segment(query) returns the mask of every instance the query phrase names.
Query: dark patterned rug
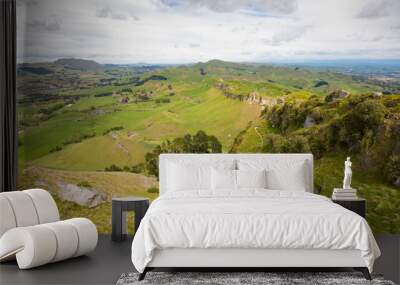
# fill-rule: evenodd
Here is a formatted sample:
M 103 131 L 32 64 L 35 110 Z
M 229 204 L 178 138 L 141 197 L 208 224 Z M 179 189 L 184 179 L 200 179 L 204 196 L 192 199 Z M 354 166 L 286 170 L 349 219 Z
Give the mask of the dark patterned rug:
M 372 274 L 373 280 L 371 281 L 366 280 L 361 273 L 357 272 L 276 272 L 186 272 L 148 272 L 144 280 L 138 281 L 139 273 L 132 273 L 122 274 L 117 283 L 117 285 L 155 284 L 159 285 L 168 284 L 176 285 L 193 284 L 197 284 L 230 285 L 235 284 L 240 285 L 244 284 L 289 285 L 307 284 L 348 285 L 368 284 L 369 285 L 396 285 L 392 281 L 384 280 L 382 276 Z

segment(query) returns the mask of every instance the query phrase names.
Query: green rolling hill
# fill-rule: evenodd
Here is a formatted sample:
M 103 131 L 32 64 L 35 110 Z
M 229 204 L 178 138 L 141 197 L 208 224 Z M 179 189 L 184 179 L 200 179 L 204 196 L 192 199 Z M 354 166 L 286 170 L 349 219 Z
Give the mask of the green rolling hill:
M 111 198 L 114 193 L 113 188 L 124 189 L 117 195 L 125 195 L 139 191 L 143 195 L 147 195 L 146 188 L 132 189 L 118 182 L 121 176 L 126 176 L 131 183 L 138 179 L 155 179 L 142 174 L 134 174 L 127 172 L 107 173 L 110 185 L 96 183 L 97 176 L 104 177 L 104 169 L 112 165 L 127 169 L 145 161 L 145 156 L 164 141 L 202 130 L 209 135 L 214 135 L 221 143 L 223 152 L 256 152 L 265 151 L 265 141 L 269 134 L 280 135 L 280 131 L 267 120 L 267 113 L 273 106 L 290 102 L 306 102 L 313 96 L 323 100 L 328 95 L 340 89 L 343 94 L 368 94 L 385 91 L 385 84 L 374 84 L 374 81 L 335 72 L 319 71 L 296 67 L 224 62 L 219 60 L 180 66 L 147 66 L 143 65 L 127 66 L 100 65 L 90 61 L 69 59 L 48 63 L 25 64 L 20 67 L 18 80 L 19 102 L 19 133 L 20 187 L 44 185 L 57 194 L 55 179 L 76 183 L 85 179 Z M 399 191 L 380 179 L 375 179 L 371 190 L 364 178 L 360 175 L 356 181 L 370 192 L 383 191 L 390 194 L 391 202 L 369 216 L 374 221 L 379 213 L 393 214 L 392 208 L 400 202 Z M 344 151 L 336 154 L 326 153 L 320 158 L 316 175 L 322 194 L 329 195 L 330 188 L 340 181 L 340 177 L 324 182 L 320 181 L 321 174 L 330 171 L 328 166 L 333 165 L 340 169 Z M 392 232 L 398 230 L 390 224 L 380 228 L 371 222 L 378 232 Z M 84 210 L 73 206 L 62 214 L 67 217 Z M 97 220 L 103 231 L 109 231 L 109 225 Z M 300 124 L 289 130 L 300 133 L 304 130 Z M 341 106 L 329 105 L 329 109 L 334 111 Z M 377 200 L 379 196 L 364 194 Z M 153 198 L 155 194 L 147 194 Z M 340 176 L 340 170 L 335 175 Z

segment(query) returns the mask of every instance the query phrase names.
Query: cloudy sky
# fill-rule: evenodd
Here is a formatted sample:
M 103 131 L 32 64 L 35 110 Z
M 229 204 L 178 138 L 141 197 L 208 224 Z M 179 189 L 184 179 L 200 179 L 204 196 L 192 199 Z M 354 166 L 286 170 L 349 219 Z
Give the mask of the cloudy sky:
M 192 0 L 18 0 L 18 62 L 48 61 L 63 57 L 72 57 L 92 59 L 102 63 L 186 63 L 217 59 L 240 62 L 269 62 L 279 60 L 291 61 L 317 59 L 400 59 L 400 0 Z

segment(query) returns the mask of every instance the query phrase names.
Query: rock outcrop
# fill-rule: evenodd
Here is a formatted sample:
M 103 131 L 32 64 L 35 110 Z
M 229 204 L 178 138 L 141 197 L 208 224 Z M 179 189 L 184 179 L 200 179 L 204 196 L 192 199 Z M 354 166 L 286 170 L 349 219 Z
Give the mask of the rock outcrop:
M 282 97 L 275 98 L 267 97 L 263 97 L 256 91 L 251 92 L 248 94 L 240 94 L 234 93 L 234 91 L 232 87 L 226 84 L 222 83 L 222 81 L 215 85 L 216 88 L 222 91 L 223 95 L 227 98 L 235 100 L 243 101 L 249 104 L 253 104 L 260 105 L 262 110 L 266 108 L 268 106 L 272 106 L 272 105 L 284 103 L 284 98 Z
M 92 188 L 83 187 L 73 184 L 65 183 L 61 182 L 58 183 L 59 189 L 59 195 L 61 199 L 79 204 L 79 205 L 84 206 L 91 208 L 95 207 L 105 202 L 107 198 L 106 194 L 100 192 Z
M 383 96 L 383 93 L 381 92 L 373 92 L 373 98 L 379 98 Z
M 347 91 L 342 89 L 340 89 L 335 91 L 334 91 L 330 93 L 330 94 L 325 97 L 325 101 L 328 102 L 336 101 L 337 100 L 348 96 L 349 94 L 350 96 L 350 92 Z
M 400 177 L 399 177 L 394 181 L 393 185 L 397 187 L 400 187 Z
M 303 126 L 304 128 L 308 128 L 314 126 L 316 123 L 315 119 L 312 116 L 308 115 L 307 116 L 304 122 Z

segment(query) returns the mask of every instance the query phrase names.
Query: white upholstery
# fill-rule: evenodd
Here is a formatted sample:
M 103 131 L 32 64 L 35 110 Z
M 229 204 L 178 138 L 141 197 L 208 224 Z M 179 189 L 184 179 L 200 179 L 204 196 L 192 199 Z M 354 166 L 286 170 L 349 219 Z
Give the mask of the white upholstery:
M 206 166 L 220 168 L 221 164 L 223 169 L 231 169 L 230 166 L 234 165 L 234 169 L 251 170 L 263 169 L 272 170 L 267 176 L 273 183 L 272 188 L 283 190 L 295 190 L 293 189 L 283 189 L 295 185 L 304 185 L 303 190 L 313 193 L 313 154 L 303 154 L 161 154 L 159 161 L 159 187 L 161 195 L 169 191 L 169 175 L 168 171 L 170 162 L 186 165 Z M 258 167 L 244 167 L 248 162 L 256 162 Z M 304 172 L 299 176 L 299 168 L 295 167 L 300 163 Z M 283 175 L 276 174 L 281 170 Z M 242 167 L 238 167 L 241 163 Z
M 34 225 L 39 224 L 38 216 L 34 205 L 32 200 L 28 194 L 21 192 L 15 191 L 17 192 L 5 192 L 0 194 L 7 199 L 11 206 L 14 216 L 17 227 L 31 226 Z
M 56 204 L 49 192 L 45 191 L 41 189 L 31 189 L 23 191 L 23 192 L 29 195 L 33 202 L 35 206 L 36 212 L 38 216 L 39 224 L 54 222 L 60 220 L 58 209 Z
M 65 220 L 65 223 L 67 223 L 74 227 L 78 234 L 79 241 L 78 242 L 78 247 L 75 253 L 74 257 L 82 255 L 95 249 L 97 242 L 98 236 L 96 227 L 90 220 L 82 218 L 75 218 L 73 219 Z
M 18 265 L 20 269 L 26 269 L 61 260 L 82 255 L 94 250 L 97 244 L 98 236 L 96 226 L 89 220 L 85 218 L 76 218 L 63 221 L 59 221 L 59 213 L 55 202 L 51 196 L 47 191 L 40 189 L 30 189 L 30 190 L 0 193 L 0 211 L 1 215 L 0 232 L 0 261 L 4 261 L 16 258 Z
M 51 262 L 57 249 L 57 243 L 53 233 L 50 229 L 41 225 L 34 226 L 15 228 L 8 231 L 0 238 L 0 259 L 7 258 L 7 260 L 11 259 L 15 256 L 20 269 L 26 269 L 42 265 Z
M 42 225 L 46 228 L 50 229 L 54 237 L 58 244 L 63 245 L 58 247 L 56 251 L 52 261 L 57 261 L 69 258 L 74 256 L 78 249 L 78 245 L 79 241 L 78 232 L 70 224 L 65 221 L 61 222 L 58 222 Z
M 16 227 L 16 220 L 14 216 L 13 210 L 10 203 L 6 198 L 1 195 L 0 196 L 0 237 L 8 230 Z

